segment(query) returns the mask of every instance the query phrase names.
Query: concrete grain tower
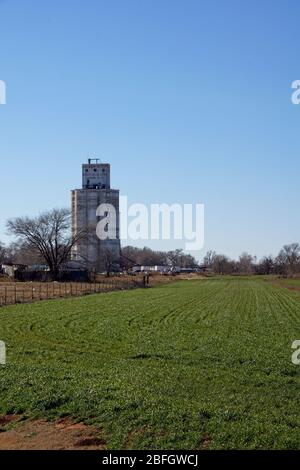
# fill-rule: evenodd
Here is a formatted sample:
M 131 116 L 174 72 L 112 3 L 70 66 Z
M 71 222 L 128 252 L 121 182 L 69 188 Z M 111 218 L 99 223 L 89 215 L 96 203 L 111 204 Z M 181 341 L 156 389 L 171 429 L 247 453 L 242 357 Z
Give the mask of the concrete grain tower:
M 82 189 L 78 189 L 72 190 L 72 226 L 73 234 L 79 233 L 83 230 L 88 229 L 89 234 L 80 240 L 74 247 L 72 251 L 72 260 L 80 262 L 84 266 L 89 269 L 98 272 L 102 272 L 106 271 L 108 261 L 114 264 L 119 264 L 120 256 L 119 223 L 119 190 L 110 189 L 110 165 L 99 163 L 98 159 L 89 159 L 87 164 L 82 164 Z M 96 233 L 97 224 L 101 219 L 97 214 L 97 209 L 102 204 L 109 204 L 114 207 L 116 214 L 116 238 L 101 240 Z

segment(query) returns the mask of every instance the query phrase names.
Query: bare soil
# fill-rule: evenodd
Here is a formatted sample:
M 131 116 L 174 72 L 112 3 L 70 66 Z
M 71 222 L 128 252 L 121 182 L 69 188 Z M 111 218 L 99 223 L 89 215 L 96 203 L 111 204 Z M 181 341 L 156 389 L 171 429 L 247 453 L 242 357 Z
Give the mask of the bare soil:
M 14 415 L 0 416 L 0 450 L 102 450 L 106 448 L 106 443 L 101 434 L 101 429 L 98 429 L 94 426 L 88 426 L 82 423 L 74 423 L 71 419 L 67 418 L 52 422 L 44 420 L 31 420 L 23 421 L 21 417 Z

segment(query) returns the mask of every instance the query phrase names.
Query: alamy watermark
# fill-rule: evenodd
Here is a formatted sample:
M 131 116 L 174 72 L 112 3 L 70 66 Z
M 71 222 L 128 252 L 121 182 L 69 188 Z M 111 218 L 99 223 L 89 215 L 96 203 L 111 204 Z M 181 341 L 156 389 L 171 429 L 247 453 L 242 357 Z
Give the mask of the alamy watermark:
M 6 103 L 6 83 L 2 80 L 0 80 L 0 105 L 5 105 Z
M 299 105 L 300 103 L 300 80 L 294 80 L 291 85 L 291 88 L 294 90 L 291 96 L 291 100 L 294 105 Z
M 292 363 L 295 365 L 300 365 L 300 340 L 295 340 L 292 344 L 292 349 L 295 350 L 292 355 Z
M 6 345 L 4 341 L 0 341 L 0 365 L 5 365 L 6 363 Z
M 144 204 L 138 203 L 128 205 L 128 201 L 127 196 L 120 196 L 120 234 L 118 230 L 118 219 L 116 209 L 112 204 L 104 203 L 97 208 L 96 215 L 101 218 L 97 225 L 96 232 L 99 239 L 103 240 L 120 238 L 122 240 L 145 240 L 143 241 L 171 240 L 184 242 L 184 249 L 187 251 L 199 251 L 203 248 L 204 242 L 204 204 L 181 204 L 177 203 L 171 204 L 151 204 L 149 207 Z

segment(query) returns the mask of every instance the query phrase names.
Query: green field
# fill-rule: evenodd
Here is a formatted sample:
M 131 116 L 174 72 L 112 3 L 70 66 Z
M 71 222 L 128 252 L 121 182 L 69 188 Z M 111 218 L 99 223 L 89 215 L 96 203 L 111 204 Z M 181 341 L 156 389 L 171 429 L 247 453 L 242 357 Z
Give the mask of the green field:
M 97 425 L 105 436 L 108 448 L 161 449 L 300 448 L 300 367 L 291 363 L 291 343 L 300 337 L 300 298 L 289 290 L 274 286 L 261 279 L 225 278 L 177 282 L 167 286 L 49 301 L 0 308 L 0 339 L 7 343 L 7 365 L 0 368 L 0 414 L 19 413 L 29 417 L 45 417 L 53 419 L 67 415 Z

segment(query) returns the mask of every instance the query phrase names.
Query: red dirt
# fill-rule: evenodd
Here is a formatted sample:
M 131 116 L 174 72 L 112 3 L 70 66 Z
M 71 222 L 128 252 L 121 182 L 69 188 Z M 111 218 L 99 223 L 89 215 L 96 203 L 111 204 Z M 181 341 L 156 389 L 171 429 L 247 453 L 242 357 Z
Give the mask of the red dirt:
M 206 433 L 202 438 L 200 442 L 199 450 L 202 450 L 209 449 L 210 446 L 212 442 L 212 439 L 210 435 Z
M 20 418 L 16 415 L 6 415 L 4 416 L 0 416 L 0 429 L 5 426 L 6 426 L 12 422 L 17 420 Z
M 14 415 L 0 416 L 0 450 L 97 450 L 102 450 L 106 448 L 106 443 L 101 435 L 101 431 L 94 426 L 88 426 L 82 423 L 74 423 L 69 418 L 60 420 L 55 422 L 50 422 L 43 420 L 35 420 L 19 421 L 22 418 Z

